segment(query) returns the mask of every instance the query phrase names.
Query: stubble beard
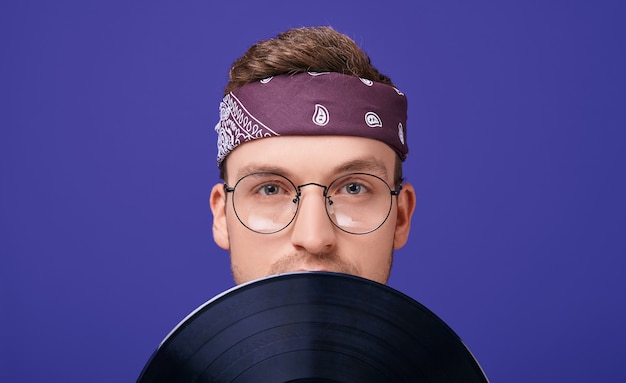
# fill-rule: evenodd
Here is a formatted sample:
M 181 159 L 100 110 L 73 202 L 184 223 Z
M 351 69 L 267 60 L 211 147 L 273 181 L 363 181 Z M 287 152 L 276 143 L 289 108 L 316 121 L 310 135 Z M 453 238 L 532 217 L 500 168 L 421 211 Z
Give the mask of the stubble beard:
M 324 253 L 315 255 L 304 252 L 300 252 L 283 256 L 272 264 L 264 277 L 300 271 L 302 272 L 307 261 L 312 261 L 322 269 L 321 271 L 340 273 L 363 277 L 368 277 L 361 275 L 357 267 L 343 260 L 334 253 Z M 394 252 L 391 248 L 386 268 L 377 275 L 369 279 L 375 279 L 383 283 L 387 283 L 393 264 Z M 231 263 L 231 269 L 233 278 L 236 284 L 240 284 L 247 281 L 242 275 L 241 270 Z

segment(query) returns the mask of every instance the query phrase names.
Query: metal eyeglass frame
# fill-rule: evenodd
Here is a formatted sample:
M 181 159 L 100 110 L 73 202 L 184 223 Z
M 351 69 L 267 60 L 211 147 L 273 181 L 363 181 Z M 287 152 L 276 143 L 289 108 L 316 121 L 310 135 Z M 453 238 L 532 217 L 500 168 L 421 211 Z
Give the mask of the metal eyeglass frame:
M 295 219 L 298 214 L 300 206 L 301 188 L 313 185 L 323 188 L 323 197 L 329 202 L 324 204 L 326 213 L 332 224 L 340 230 L 347 233 L 355 235 L 362 235 L 372 233 L 381 227 L 387 220 L 393 206 L 393 196 L 398 196 L 402 189 L 401 183 L 397 189 L 392 189 L 386 181 L 380 177 L 369 173 L 361 172 L 348 173 L 338 177 L 331 181 L 328 186 L 323 185 L 313 182 L 302 184 L 297 186 L 288 178 L 280 174 L 272 172 L 253 172 L 242 177 L 238 180 L 233 187 L 229 187 L 225 182 L 223 186 L 225 193 L 233 193 L 240 182 L 247 177 L 257 174 L 266 174 L 278 176 L 288 181 L 296 191 L 293 201 L 296 205 L 296 209 L 291 220 L 280 229 L 270 232 L 262 232 L 254 230 L 245 224 L 240 218 L 235 205 L 234 198 L 232 198 L 232 205 L 239 222 L 250 231 L 260 234 L 274 234 L 286 229 Z M 378 226 L 368 231 L 360 233 L 351 232 L 338 225 L 332 218 L 327 207 L 333 204 L 331 197 L 327 195 L 330 187 L 339 179 L 347 177 L 352 175 L 365 175 L 373 177 L 380 180 L 389 190 L 391 196 L 389 208 L 384 218 Z

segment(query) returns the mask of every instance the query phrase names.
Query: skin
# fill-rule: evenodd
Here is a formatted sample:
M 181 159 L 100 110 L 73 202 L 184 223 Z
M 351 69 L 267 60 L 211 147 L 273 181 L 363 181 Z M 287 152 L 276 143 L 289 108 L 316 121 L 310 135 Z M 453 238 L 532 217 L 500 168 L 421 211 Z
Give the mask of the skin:
M 340 230 L 331 223 L 325 211 L 321 188 L 313 186 L 303 188 L 300 208 L 295 219 L 286 229 L 274 234 L 259 234 L 246 229 L 236 218 L 230 198 L 224 191 L 222 183 L 213 187 L 210 198 L 210 205 L 214 217 L 213 232 L 215 242 L 230 253 L 232 273 L 237 284 L 272 275 L 300 271 L 322 271 L 337 272 L 355 275 L 386 284 L 390 273 L 394 251 L 404 246 L 408 238 L 411 220 L 415 205 L 415 193 L 411 184 L 404 184 L 400 196 L 394 198 L 391 212 L 385 223 L 377 230 L 371 233 L 360 235 L 349 234 Z M 313 182 L 327 185 L 339 175 L 360 171 L 368 172 L 380 176 L 393 188 L 394 166 L 396 158 L 395 152 L 383 142 L 367 138 L 340 136 L 282 136 L 261 139 L 245 143 L 234 150 L 228 156 L 225 182 L 230 186 L 235 185 L 238 179 L 254 171 L 271 170 L 285 175 L 297 185 Z

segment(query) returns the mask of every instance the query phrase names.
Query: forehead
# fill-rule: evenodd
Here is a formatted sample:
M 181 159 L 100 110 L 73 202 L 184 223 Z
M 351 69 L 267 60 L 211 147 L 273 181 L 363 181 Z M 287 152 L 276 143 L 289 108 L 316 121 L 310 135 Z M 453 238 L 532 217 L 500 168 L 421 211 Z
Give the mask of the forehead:
M 351 172 L 365 172 L 377 175 L 387 180 L 393 177 L 396 154 L 388 145 L 380 141 L 368 138 L 348 136 L 279 136 L 251 141 L 241 145 L 231 152 L 226 163 L 228 178 L 229 183 L 255 171 L 269 171 L 282 174 L 297 182 L 303 179 L 307 182 L 320 181 L 326 181 L 335 176 Z

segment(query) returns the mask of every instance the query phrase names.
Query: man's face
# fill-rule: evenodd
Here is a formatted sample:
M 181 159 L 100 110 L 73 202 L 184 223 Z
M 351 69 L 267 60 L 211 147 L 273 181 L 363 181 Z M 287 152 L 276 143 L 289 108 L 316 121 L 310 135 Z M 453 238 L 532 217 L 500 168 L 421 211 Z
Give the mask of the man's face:
M 296 218 L 285 229 L 271 234 L 256 233 L 245 227 L 238 219 L 233 208 L 232 193 L 226 193 L 221 183 L 212 188 L 211 205 L 214 217 L 213 233 L 217 245 L 230 252 L 232 270 L 235 282 L 239 284 L 270 275 L 299 271 L 324 271 L 346 273 L 385 283 L 389 276 L 394 249 L 402 247 L 406 242 L 415 201 L 413 188 L 407 183 L 398 197 L 393 197 L 391 211 L 385 223 L 372 233 L 355 235 L 342 231 L 333 224 L 326 213 L 323 189 L 315 186 L 303 187 Z M 395 152 L 384 143 L 368 138 L 340 136 L 283 136 L 256 140 L 241 145 L 228 155 L 225 183 L 232 187 L 243 177 L 254 172 L 270 170 L 286 177 L 296 185 L 312 183 L 328 185 L 338 177 L 348 173 L 361 172 L 373 174 L 381 178 L 394 190 Z

